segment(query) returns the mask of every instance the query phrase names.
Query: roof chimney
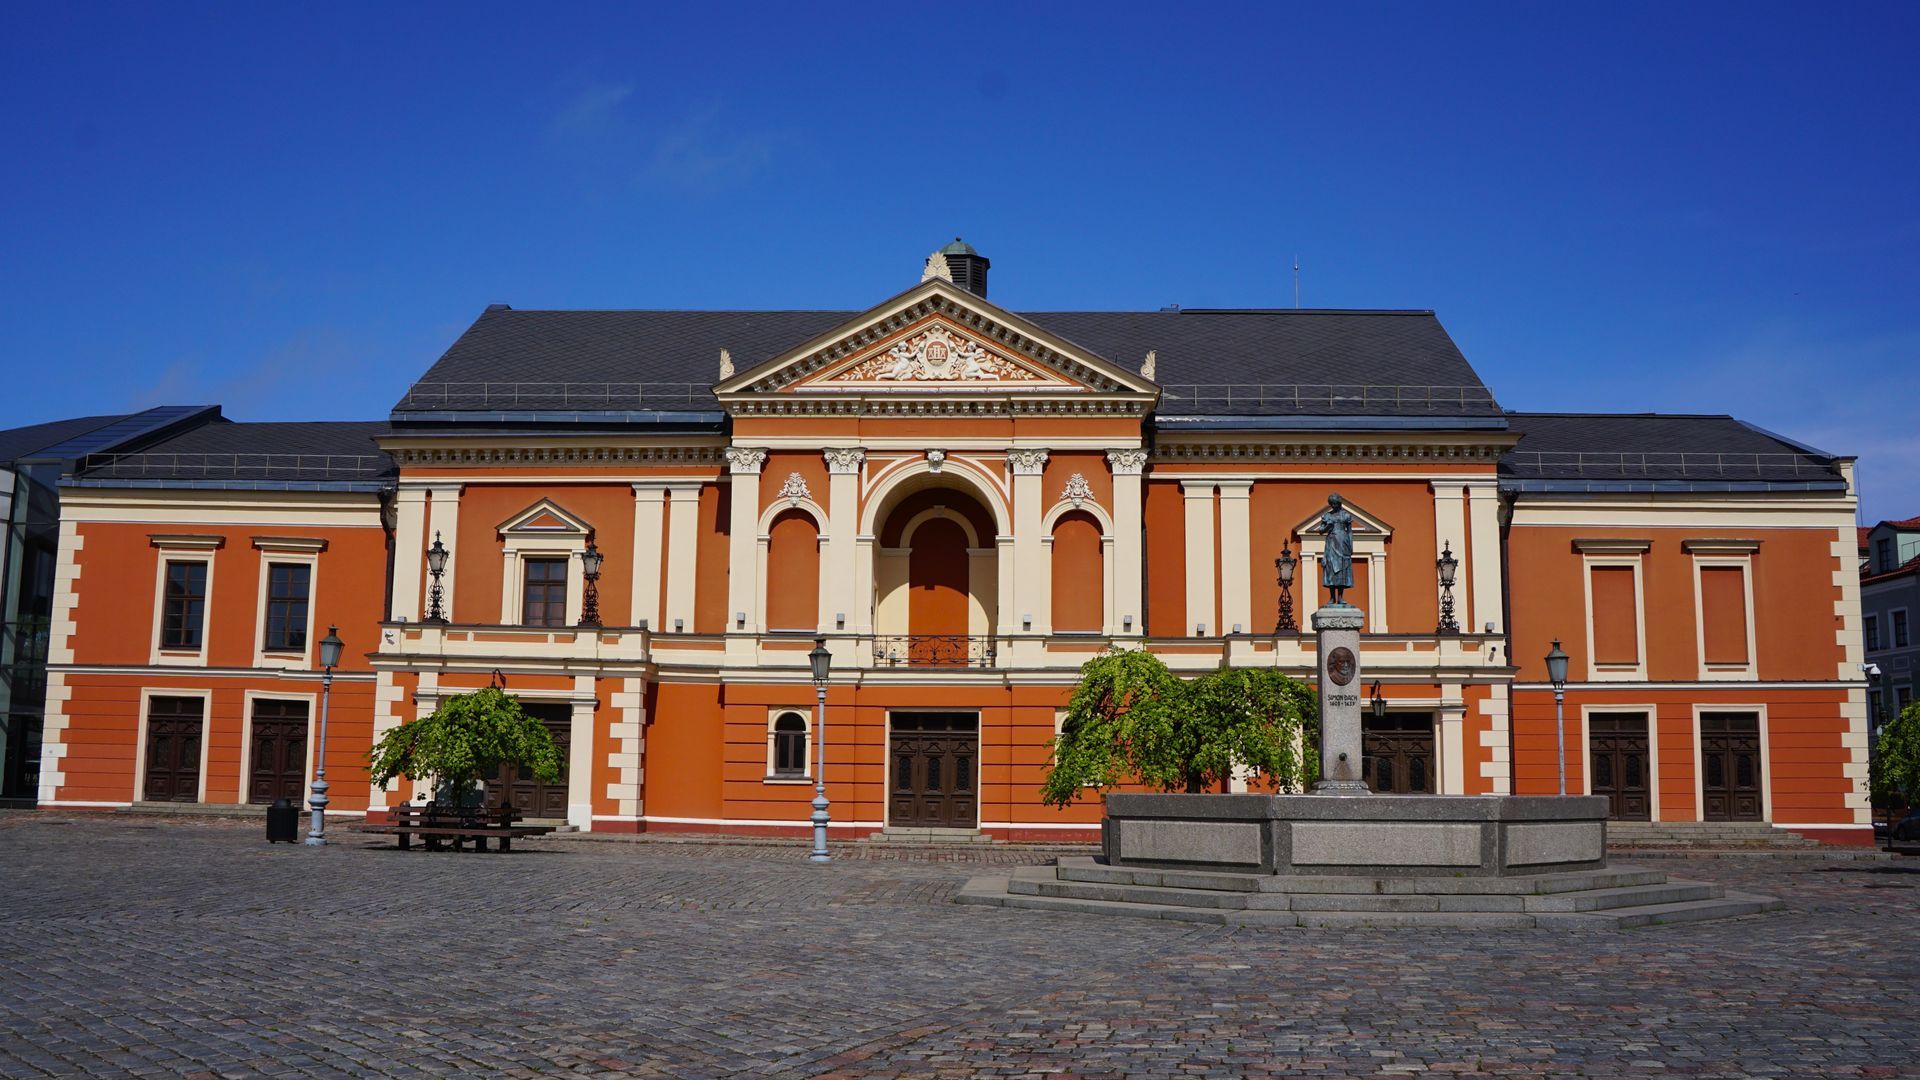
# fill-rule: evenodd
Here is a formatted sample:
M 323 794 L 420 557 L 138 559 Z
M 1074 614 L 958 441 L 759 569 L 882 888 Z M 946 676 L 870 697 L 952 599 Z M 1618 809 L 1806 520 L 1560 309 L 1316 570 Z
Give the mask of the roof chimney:
M 923 282 L 937 277 L 952 283 L 983 298 L 987 296 L 987 277 L 990 261 L 957 236 L 955 241 L 939 249 L 927 258 L 922 278 Z

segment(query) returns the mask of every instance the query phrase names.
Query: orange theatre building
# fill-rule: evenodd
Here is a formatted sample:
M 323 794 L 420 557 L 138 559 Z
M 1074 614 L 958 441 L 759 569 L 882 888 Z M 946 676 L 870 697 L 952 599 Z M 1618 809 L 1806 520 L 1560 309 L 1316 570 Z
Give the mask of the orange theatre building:
M 375 739 L 459 693 L 501 682 L 555 733 L 569 768 L 555 785 L 507 774 L 489 785 L 528 813 L 589 830 L 805 835 L 817 761 L 808 652 L 821 635 L 834 656 L 823 742 L 835 837 L 946 829 L 1009 839 L 1088 839 L 1098 834 L 1098 799 L 1059 812 L 1038 798 L 1049 745 L 1082 662 L 1108 648 L 1151 649 L 1182 674 L 1256 664 L 1312 679 L 1310 614 L 1320 603 L 1316 518 L 1336 490 L 1355 517 L 1353 603 L 1365 612 L 1364 668 L 1385 706 L 1365 721 L 1366 776 L 1376 791 L 1552 794 L 1561 764 L 1544 658 L 1556 638 L 1570 657 L 1562 730 L 1568 791 L 1608 796 L 1619 820 L 1770 825 L 1828 841 L 1869 843 L 1866 726 L 1852 462 L 1722 416 L 1532 414 L 1504 411 L 1430 311 L 1283 310 L 1011 313 L 987 298 L 987 260 L 957 241 L 928 260 L 921 283 L 864 311 L 526 311 L 489 307 L 378 423 L 232 423 L 218 417 L 73 464 L 61 482 L 38 795 L 45 808 L 301 800 L 311 779 L 320 683 L 316 643 L 333 624 L 348 647 L 332 688 L 326 763 L 335 812 L 376 816 L 424 792 L 368 785 L 365 754 Z

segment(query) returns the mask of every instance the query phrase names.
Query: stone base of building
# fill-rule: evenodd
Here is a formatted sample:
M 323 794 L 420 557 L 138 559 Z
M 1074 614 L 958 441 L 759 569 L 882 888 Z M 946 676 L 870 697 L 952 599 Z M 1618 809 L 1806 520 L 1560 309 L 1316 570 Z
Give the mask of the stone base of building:
M 1285 875 L 1446 876 L 1491 877 L 1598 869 L 1606 867 L 1607 798 L 1592 796 L 1364 796 L 1225 794 L 1109 794 L 1103 828 L 1107 863 L 1116 867 L 1217 870 Z

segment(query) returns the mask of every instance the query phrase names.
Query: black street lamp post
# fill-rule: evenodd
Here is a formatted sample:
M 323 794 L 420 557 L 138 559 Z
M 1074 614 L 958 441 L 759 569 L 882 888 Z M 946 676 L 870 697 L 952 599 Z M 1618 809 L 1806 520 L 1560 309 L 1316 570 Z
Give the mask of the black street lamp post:
M 1281 592 L 1276 633 L 1297 633 L 1299 629 L 1294 612 L 1294 605 L 1291 590 L 1298 561 L 1287 541 L 1283 540 L 1283 552 L 1274 560 Z
M 1560 641 L 1557 637 L 1545 659 L 1550 681 L 1554 688 L 1558 774 L 1558 793 L 1563 796 L 1567 794 L 1566 781 L 1566 762 L 1564 728 L 1564 690 L 1567 677 L 1569 656 L 1562 650 Z
M 436 530 L 434 542 L 427 552 L 428 567 L 432 580 L 428 600 L 428 610 L 425 622 L 444 625 L 447 621 L 445 614 L 442 579 L 450 552 L 442 543 L 440 533 Z
M 1460 626 L 1456 616 L 1453 592 L 1459 561 L 1451 554 L 1449 541 L 1443 548 L 1443 552 L 1436 562 L 1442 593 L 1439 621 L 1436 632 L 1440 634 L 1460 634 Z
M 582 609 L 579 625 L 583 627 L 600 627 L 601 619 L 598 608 L 597 585 L 604 557 L 590 536 L 581 555 L 584 584 Z

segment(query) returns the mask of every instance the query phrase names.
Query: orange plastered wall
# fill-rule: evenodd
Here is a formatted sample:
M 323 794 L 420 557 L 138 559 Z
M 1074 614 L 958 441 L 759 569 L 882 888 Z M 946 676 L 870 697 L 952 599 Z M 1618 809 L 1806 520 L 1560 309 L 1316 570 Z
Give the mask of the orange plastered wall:
M 712 684 L 662 683 L 652 688 L 648 722 L 645 731 L 645 812 L 650 816 L 713 818 L 721 816 L 723 804 L 724 729 L 720 686 Z
M 1061 500 L 1062 493 L 1073 474 L 1083 475 L 1092 493 L 1093 501 L 1110 513 L 1113 509 L 1112 478 L 1103 452 L 1058 451 L 1050 454 L 1043 471 L 1041 501 L 1043 512 Z
M 759 502 L 750 519 L 743 518 L 749 528 L 755 527 L 765 508 L 784 501 L 778 494 L 791 475 L 798 472 L 809 490 L 812 500 L 823 508 L 827 507 L 829 495 L 829 476 L 822 452 L 773 451 L 769 453 L 760 477 Z
M 741 528 L 750 530 L 756 526 L 746 509 L 736 516 L 731 507 L 731 490 L 725 487 L 706 485 L 700 491 L 696 565 L 695 613 L 693 631 L 699 633 L 723 633 L 728 629 L 729 527 L 735 517 L 741 518 Z
M 1751 560 L 1757 676 L 1763 680 L 1831 680 L 1844 656 L 1834 637 L 1840 626 L 1833 607 L 1841 595 L 1832 575 L 1840 566 L 1830 551 L 1834 536 L 1831 529 L 1753 529 L 1604 528 L 1519 525 L 1511 528 L 1508 545 L 1515 658 L 1522 681 L 1545 681 L 1544 656 L 1556 636 L 1570 656 L 1569 680 L 1586 681 L 1593 646 L 1588 640 L 1583 557 L 1573 546 L 1574 539 L 1635 539 L 1652 541 L 1641 562 L 1647 674 L 1652 681 L 1686 681 L 1701 677 L 1693 557 L 1681 549 L 1684 539 L 1759 539 L 1761 547 Z
M 75 662 L 85 664 L 148 664 L 159 629 L 159 614 L 155 609 L 160 567 L 166 556 L 149 542 L 151 533 L 187 533 L 222 536 L 226 543 L 214 553 L 204 629 L 207 665 L 218 667 L 251 667 L 263 612 L 260 606 L 260 567 L 274 557 L 251 546 L 255 535 L 292 536 L 327 540 L 328 549 L 318 555 L 313 590 L 314 638 L 324 637 L 328 624 L 340 625 L 346 645 L 342 670 L 366 669 L 365 655 L 376 647 L 370 631 L 384 613 L 386 546 L 384 531 L 378 528 L 285 526 L 200 526 L 83 522 L 77 526 L 83 543 L 76 555 L 81 572 L 75 583 Z
M 1177 638 L 1186 634 L 1186 549 L 1183 494 L 1178 483 L 1171 481 L 1149 482 L 1145 485 L 1144 505 L 1147 612 L 1145 621 L 1148 635 Z M 1125 572 L 1123 567 L 1116 567 L 1116 573 Z
M 464 623 L 499 623 L 501 611 L 504 542 L 497 531 L 500 524 L 542 499 L 548 499 L 593 527 L 596 545 L 605 556 L 598 591 L 602 620 L 608 626 L 630 625 L 634 550 L 634 500 L 630 484 L 546 483 L 534 484 L 469 484 L 461 497 L 459 524 L 460 547 L 456 548 L 454 621 Z

